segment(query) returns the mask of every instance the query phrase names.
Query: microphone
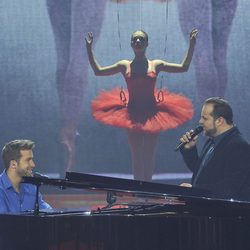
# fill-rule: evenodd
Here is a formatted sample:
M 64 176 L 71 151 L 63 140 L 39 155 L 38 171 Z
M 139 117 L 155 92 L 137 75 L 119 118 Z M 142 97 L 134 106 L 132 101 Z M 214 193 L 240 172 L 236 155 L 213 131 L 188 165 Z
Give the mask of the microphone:
M 191 140 L 197 135 L 203 131 L 203 127 L 201 126 L 197 126 L 191 134 Z M 177 151 L 182 148 L 182 147 L 188 143 L 189 142 L 183 142 L 179 143 L 179 144 L 175 149 L 175 151 Z
M 38 172 L 34 172 L 33 175 L 33 177 L 39 178 L 43 178 L 47 179 L 50 178 L 46 175 L 42 174 Z

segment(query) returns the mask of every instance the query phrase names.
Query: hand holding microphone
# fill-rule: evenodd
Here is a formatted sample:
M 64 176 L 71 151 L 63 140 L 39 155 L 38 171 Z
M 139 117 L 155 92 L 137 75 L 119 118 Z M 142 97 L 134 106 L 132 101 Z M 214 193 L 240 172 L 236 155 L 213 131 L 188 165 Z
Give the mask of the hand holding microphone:
M 187 149 L 194 147 L 196 143 L 197 137 L 198 139 L 197 135 L 203 131 L 203 127 L 201 126 L 197 126 L 194 130 L 190 130 L 190 131 L 185 133 L 180 139 L 181 142 L 179 144 L 175 149 L 175 151 L 177 151 L 185 146 L 186 150 Z

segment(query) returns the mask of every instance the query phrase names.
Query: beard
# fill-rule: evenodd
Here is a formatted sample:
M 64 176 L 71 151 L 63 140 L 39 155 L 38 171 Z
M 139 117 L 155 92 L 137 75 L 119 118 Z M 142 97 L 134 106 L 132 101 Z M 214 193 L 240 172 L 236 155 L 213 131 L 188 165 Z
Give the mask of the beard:
M 214 124 L 213 127 L 213 128 L 208 129 L 204 129 L 204 134 L 209 137 L 213 137 L 217 134 L 217 130 Z

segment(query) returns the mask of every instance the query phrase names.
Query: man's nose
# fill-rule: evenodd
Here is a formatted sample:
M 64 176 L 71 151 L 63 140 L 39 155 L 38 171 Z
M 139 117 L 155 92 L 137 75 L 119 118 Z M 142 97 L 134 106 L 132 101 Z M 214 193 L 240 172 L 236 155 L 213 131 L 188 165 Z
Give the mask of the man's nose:
M 33 160 L 31 162 L 31 167 L 34 168 L 35 166 L 35 164 Z

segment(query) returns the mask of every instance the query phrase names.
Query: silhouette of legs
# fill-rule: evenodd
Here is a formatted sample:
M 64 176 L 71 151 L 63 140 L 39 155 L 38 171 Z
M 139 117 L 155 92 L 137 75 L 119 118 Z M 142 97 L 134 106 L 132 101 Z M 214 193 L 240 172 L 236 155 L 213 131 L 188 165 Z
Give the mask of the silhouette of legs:
M 191 0 L 178 0 L 177 2 L 179 10 L 179 18 L 182 30 L 186 37 L 189 31 L 194 27 L 198 28 L 199 31 L 196 48 L 193 60 L 195 67 L 197 87 L 198 99 L 202 102 L 207 98 L 213 96 L 224 96 L 227 84 L 227 67 L 226 62 L 228 39 L 237 4 L 237 0 L 211 0 L 207 1 Z
M 152 180 L 153 170 L 154 172 L 155 166 L 155 152 L 158 139 L 158 133 L 147 133 L 132 131 L 128 130 L 128 139 L 131 152 L 132 164 L 132 169 L 134 177 L 135 180 L 150 181 Z
M 82 115 L 84 94 L 87 84 L 87 70 L 89 65 L 86 52 L 84 38 L 88 31 L 93 31 L 96 39 L 98 39 L 102 25 L 105 6 L 107 0 L 66 0 L 62 2 L 57 0 L 47 0 L 47 7 L 55 39 L 55 43 L 57 55 L 57 62 L 56 81 L 60 106 L 61 122 L 60 141 L 64 147 L 65 161 L 65 170 L 71 171 L 75 163 L 76 150 L 75 147 L 75 141 L 77 133 L 77 128 Z

